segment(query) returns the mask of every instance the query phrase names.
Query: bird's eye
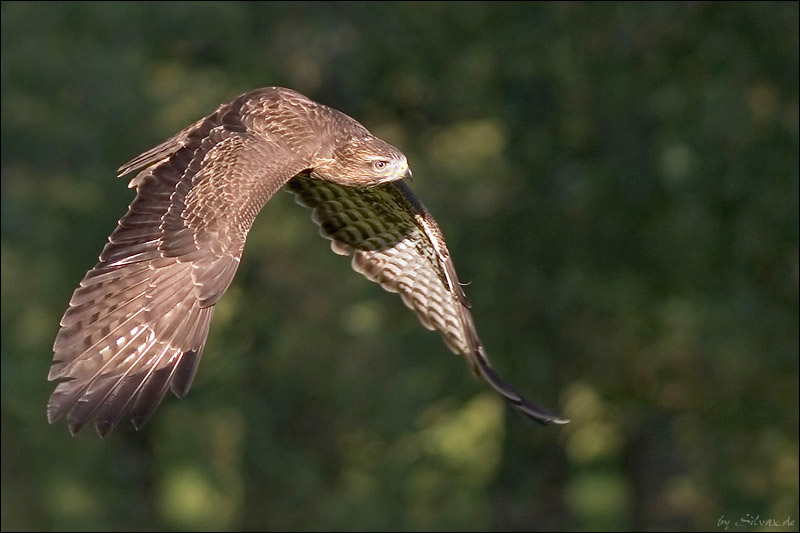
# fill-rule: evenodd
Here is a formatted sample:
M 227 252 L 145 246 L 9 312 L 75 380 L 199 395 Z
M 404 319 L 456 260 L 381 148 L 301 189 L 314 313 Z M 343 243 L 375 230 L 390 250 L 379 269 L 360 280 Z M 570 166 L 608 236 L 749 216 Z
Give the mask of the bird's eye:
M 374 161 L 373 165 L 375 169 L 381 171 L 387 168 L 388 164 L 388 162 L 383 160 L 376 160 L 378 161 Z

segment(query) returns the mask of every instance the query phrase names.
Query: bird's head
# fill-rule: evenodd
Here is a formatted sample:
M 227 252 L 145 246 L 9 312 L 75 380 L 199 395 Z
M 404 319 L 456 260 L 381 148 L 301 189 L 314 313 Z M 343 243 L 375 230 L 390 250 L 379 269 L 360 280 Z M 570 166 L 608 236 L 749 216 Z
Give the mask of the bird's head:
M 349 136 L 342 140 L 333 148 L 331 157 L 319 161 L 313 168 L 313 172 L 317 177 L 342 185 L 356 187 L 369 187 L 392 181 L 408 178 L 412 175 L 406 156 L 399 149 L 368 133 L 363 135 Z

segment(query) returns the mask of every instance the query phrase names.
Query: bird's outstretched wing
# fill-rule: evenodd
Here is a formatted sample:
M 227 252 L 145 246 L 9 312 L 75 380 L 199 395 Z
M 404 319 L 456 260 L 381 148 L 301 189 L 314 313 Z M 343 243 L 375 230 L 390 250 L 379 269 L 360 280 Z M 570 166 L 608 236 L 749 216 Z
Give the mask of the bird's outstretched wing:
M 271 143 L 256 137 L 248 120 L 265 115 L 259 93 L 249 93 L 221 106 L 215 112 L 123 166 L 120 175 L 139 170 L 129 186 L 137 188 L 137 195 L 100 256 L 100 262 L 88 272 L 74 293 L 54 344 L 54 360 L 47 379 L 60 381 L 48 403 L 47 414 L 51 423 L 65 414 L 73 435 L 93 418 L 99 434 L 104 437 L 128 411 L 137 429 L 147 421 L 170 387 L 177 396 L 184 396 L 191 385 L 207 336 L 214 305 L 228 287 L 238 267 L 247 232 L 257 212 L 274 192 L 303 168 L 284 143 Z M 273 112 L 272 124 L 279 126 L 281 117 Z
M 319 226 L 321 235 L 331 240 L 332 251 L 344 255 L 352 255 L 352 268 L 389 291 L 399 293 L 404 303 L 413 310 L 426 328 L 438 331 L 451 351 L 465 356 L 474 370 L 519 411 L 541 423 L 563 423 L 567 421 L 523 398 L 492 368 L 477 334 L 467 299 L 459 282 L 447 246 L 435 221 L 407 186 L 400 181 L 368 188 L 344 187 L 318 179 L 309 173 L 302 173 L 286 184 L 299 203 L 313 210 L 312 218 Z

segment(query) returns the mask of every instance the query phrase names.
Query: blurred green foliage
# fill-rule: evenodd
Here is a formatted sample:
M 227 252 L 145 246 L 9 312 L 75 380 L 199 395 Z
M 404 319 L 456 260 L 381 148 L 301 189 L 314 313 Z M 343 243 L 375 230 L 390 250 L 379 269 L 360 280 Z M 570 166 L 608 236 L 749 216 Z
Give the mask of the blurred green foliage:
M 458 4 L 2 3 L 2 529 L 177 530 L 258 529 L 569 530 L 717 529 L 746 517 L 798 521 L 798 3 Z M 522 391 L 573 420 L 565 427 L 540 427 L 514 415 L 398 301 L 350 270 L 348 261 L 331 254 L 305 211 L 284 194 L 273 199 L 256 222 L 235 284 L 220 302 L 198 377 L 187 399 L 167 398 L 148 427 L 137 433 L 126 424 L 102 442 L 89 430 L 72 439 L 64 425 L 47 426 L 45 414 L 52 343 L 68 300 L 134 195 L 113 175 L 120 164 L 168 137 L 236 94 L 267 85 L 288 86 L 349 114 L 408 154 L 416 179 L 411 185 L 439 220 L 469 294 L 479 330 L 496 365 Z

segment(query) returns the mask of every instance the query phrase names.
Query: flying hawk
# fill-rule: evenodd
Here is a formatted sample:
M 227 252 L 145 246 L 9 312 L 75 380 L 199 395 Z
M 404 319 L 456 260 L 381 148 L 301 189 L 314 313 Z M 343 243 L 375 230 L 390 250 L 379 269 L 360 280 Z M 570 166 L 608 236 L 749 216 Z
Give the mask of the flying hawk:
M 276 191 L 285 185 L 299 203 L 312 209 L 314 220 L 337 254 L 351 255 L 353 268 L 388 291 L 397 292 L 428 329 L 439 331 L 450 350 L 466 357 L 474 370 L 519 411 L 544 424 L 567 422 L 521 397 L 490 367 L 444 239 L 435 221 L 401 179 L 412 177 L 406 157 L 399 150 L 379 139 L 351 117 L 285 88 L 269 87 L 248 92 L 222 105 L 213 113 L 119 168 L 119 176 L 138 172 L 128 185 L 138 193 L 101 253 L 98 264 L 88 272 L 73 295 L 54 343 L 54 360 L 47 379 L 60 380 L 49 401 L 46 413 L 51 424 L 65 414 L 73 435 L 92 419 L 102 438 L 129 412 L 137 430 L 149 419 L 169 389 L 180 398 L 188 392 L 201 356 L 216 302 L 227 290 L 237 269 L 248 232 L 257 214 Z

